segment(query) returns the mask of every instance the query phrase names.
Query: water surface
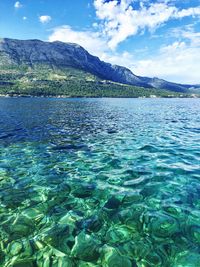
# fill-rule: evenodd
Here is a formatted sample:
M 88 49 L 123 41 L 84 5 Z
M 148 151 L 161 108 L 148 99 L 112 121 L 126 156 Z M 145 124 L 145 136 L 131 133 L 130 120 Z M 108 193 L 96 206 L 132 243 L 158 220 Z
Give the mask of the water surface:
M 19 98 L 0 98 L 0 266 L 27 267 L 31 266 L 60 267 L 71 266 L 146 267 L 150 266 L 195 267 L 200 266 L 200 111 L 200 99 L 53 99 L 33 98 L 29 99 Z

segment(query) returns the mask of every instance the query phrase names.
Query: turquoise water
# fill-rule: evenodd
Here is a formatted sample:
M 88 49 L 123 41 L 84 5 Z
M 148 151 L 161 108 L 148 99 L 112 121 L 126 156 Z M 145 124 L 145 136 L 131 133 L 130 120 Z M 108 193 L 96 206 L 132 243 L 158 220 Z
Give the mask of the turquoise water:
M 170 267 L 200 267 L 200 112 L 200 99 L 48 99 L 0 98 L 0 266 L 28 267 L 34 266 L 51 267 L 85 266 L 132 267 L 136 266 L 143 267 L 155 266 Z

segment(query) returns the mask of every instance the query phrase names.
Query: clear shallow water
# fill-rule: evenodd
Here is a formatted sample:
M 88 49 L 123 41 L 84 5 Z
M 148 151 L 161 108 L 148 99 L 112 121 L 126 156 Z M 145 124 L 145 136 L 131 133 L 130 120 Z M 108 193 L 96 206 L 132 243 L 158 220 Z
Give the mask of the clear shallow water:
M 33 266 L 51 266 L 56 267 L 75 266 L 144 267 L 149 266 L 196 267 L 200 266 L 200 124 L 200 99 L 23 99 L 10 99 L 0 98 L 0 266 L 28 267 Z

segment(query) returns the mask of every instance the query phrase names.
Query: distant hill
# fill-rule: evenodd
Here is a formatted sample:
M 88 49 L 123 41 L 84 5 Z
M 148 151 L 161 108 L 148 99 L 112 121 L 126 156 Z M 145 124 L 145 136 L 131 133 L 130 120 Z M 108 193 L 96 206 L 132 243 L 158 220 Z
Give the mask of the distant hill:
M 91 96 L 106 96 L 106 90 L 109 90 L 108 96 L 148 96 L 152 94 L 159 95 L 177 95 L 172 92 L 185 93 L 190 93 L 190 88 L 197 93 L 199 86 L 195 85 L 185 85 L 168 82 L 161 79 L 136 76 L 127 68 L 103 62 L 97 57 L 91 55 L 82 47 L 74 43 L 52 42 L 45 42 L 38 40 L 18 40 L 5 38 L 0 40 L 0 93 L 24 93 L 45 94 L 56 94 L 79 95 L 77 89 L 81 95 L 84 94 L 83 90 L 85 90 L 85 96 L 88 96 L 88 89 Z M 171 91 L 171 93 L 167 92 L 166 90 Z M 115 90 L 113 93 L 109 91 Z

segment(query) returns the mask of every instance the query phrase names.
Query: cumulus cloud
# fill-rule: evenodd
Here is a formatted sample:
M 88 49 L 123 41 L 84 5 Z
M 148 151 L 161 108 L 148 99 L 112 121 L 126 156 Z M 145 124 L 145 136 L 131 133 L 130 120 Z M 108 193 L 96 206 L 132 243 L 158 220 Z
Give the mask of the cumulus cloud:
M 189 16 L 200 16 L 200 7 L 197 7 L 185 9 L 179 9 L 172 4 L 167 0 L 160 1 L 153 3 L 144 0 L 139 2 L 139 8 L 134 7 L 136 1 L 132 0 L 113 0 L 109 1 L 101 0 L 94 0 L 94 5 L 98 22 L 93 22 L 93 29 L 95 30 L 77 32 L 73 31 L 69 26 L 62 26 L 55 29 L 51 39 L 55 37 L 62 41 L 65 40 L 70 41 L 71 38 L 81 44 L 86 44 L 90 51 L 92 46 L 100 45 L 105 47 L 105 42 L 107 42 L 107 47 L 114 51 L 120 43 L 127 39 L 128 37 L 133 36 L 146 29 L 153 31 L 161 25 L 171 19 L 180 19 Z M 49 16 L 41 16 L 41 22 L 45 23 Z
M 14 7 L 17 9 L 21 8 L 23 6 L 18 0 L 16 3 L 15 1 Z
M 90 31 L 77 31 L 73 30 L 70 26 L 66 25 L 64 25 L 53 29 L 53 33 L 49 36 L 49 41 L 56 41 L 71 42 L 76 43 L 82 46 L 86 49 L 91 53 L 93 54 L 101 57 L 102 54 L 107 51 L 107 44 L 106 39 L 103 38 L 100 34 L 101 33 Z
M 190 42 L 188 44 L 189 38 L 186 42 L 182 40 L 173 42 L 168 45 L 162 46 L 156 55 L 147 56 L 145 59 L 139 59 L 133 54 L 128 52 L 118 53 L 106 53 L 102 55 L 102 59 L 106 61 L 128 67 L 135 74 L 140 76 L 155 77 L 162 78 L 166 80 L 174 82 L 181 83 L 199 84 L 200 82 L 199 74 L 198 70 L 200 69 L 200 55 L 199 44 L 196 40 L 200 38 L 198 33 L 193 33 L 191 37 Z
M 99 21 L 99 25 L 103 30 L 103 34 L 109 38 L 108 45 L 113 51 L 118 45 L 129 37 L 136 35 L 140 31 L 147 29 L 151 31 L 155 30 L 157 27 L 171 19 L 180 19 L 184 17 L 191 16 L 200 16 L 200 7 L 179 10 L 178 8 L 171 4 L 168 4 L 168 1 L 152 3 L 140 1 L 140 7 L 136 9 L 134 6 L 135 1 L 131 0 L 120 0 L 122 1 L 114 0 L 110 1 L 98 0 L 94 0 L 94 6 L 96 10 L 96 14 Z
M 179 31 L 179 39 L 184 38 L 182 39 L 188 38 L 187 42 L 182 40 L 173 42 L 173 43 L 161 47 L 157 55 L 147 57 L 146 59 L 141 60 L 136 58 L 133 54 L 126 51 L 119 53 L 108 49 L 107 40 L 102 38 L 98 33 L 90 31 L 75 31 L 69 26 L 66 25 L 61 27 L 55 28 L 49 38 L 49 41 L 55 41 L 59 40 L 65 42 L 73 42 L 81 45 L 91 53 L 100 57 L 100 59 L 110 63 L 125 66 L 131 69 L 135 74 L 143 76 L 156 77 L 162 78 L 173 82 L 192 83 L 199 83 L 199 74 L 197 70 L 200 69 L 200 58 L 199 47 L 200 33 L 189 31 Z
M 139 60 L 133 70 L 136 74 L 146 76 L 163 78 L 170 81 L 195 84 L 196 83 L 200 83 L 199 73 L 198 71 L 200 68 L 200 54 L 199 45 L 198 45 L 192 41 L 189 44 L 183 41 L 176 41 L 169 45 L 162 47 L 158 55 L 150 57 L 144 60 Z
M 132 36 L 143 33 L 146 29 L 152 32 L 156 30 L 159 26 L 166 23 L 171 19 L 180 20 L 185 17 L 191 16 L 195 17 L 200 15 L 200 7 L 181 9 L 177 8 L 174 1 L 162 0 L 152 3 L 152 1 L 114 0 L 110 1 L 100 0 L 94 0 L 94 5 L 96 12 L 97 20 L 93 23 L 93 27 L 89 30 L 85 30 L 80 31 L 72 29 L 69 25 L 64 25 L 53 29 L 49 37 L 49 41 L 58 41 L 78 43 L 85 48 L 92 54 L 99 56 L 103 60 L 112 63 L 128 67 L 137 75 L 161 78 L 176 82 L 193 83 L 200 83 L 197 69 L 200 69 L 200 33 L 196 32 L 191 28 L 179 30 L 172 31 L 173 36 L 169 36 L 168 45 L 164 45 L 154 54 L 146 53 L 145 59 L 138 59 L 140 54 L 137 55 L 126 51 L 119 53 L 116 49 L 121 42 Z M 173 37 L 173 42 L 169 43 L 170 37 Z M 135 4 L 136 2 L 139 3 L 136 9 Z
M 169 34 L 170 37 L 176 38 L 180 40 L 181 39 L 185 39 L 189 41 L 190 41 L 191 45 L 195 46 L 200 48 L 200 32 L 195 32 L 193 28 L 194 25 L 188 25 L 185 27 L 181 27 L 172 29 Z
M 181 18 L 189 16 L 200 16 L 200 7 L 196 7 L 194 8 L 184 9 L 176 12 L 175 17 L 177 18 Z
M 50 22 L 52 18 L 50 17 L 52 16 L 47 15 L 43 15 L 39 17 L 39 21 L 44 24 Z

